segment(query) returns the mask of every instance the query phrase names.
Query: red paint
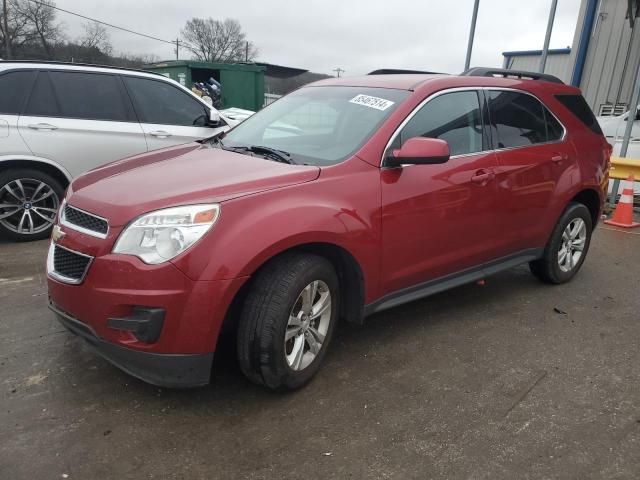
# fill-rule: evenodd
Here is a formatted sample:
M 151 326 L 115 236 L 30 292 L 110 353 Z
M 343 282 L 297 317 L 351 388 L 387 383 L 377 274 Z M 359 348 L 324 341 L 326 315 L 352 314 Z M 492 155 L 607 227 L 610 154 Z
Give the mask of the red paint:
M 111 220 L 109 236 L 103 241 L 66 228 L 61 245 L 96 257 L 83 284 L 77 286 L 62 284 L 49 278 L 49 295 L 61 309 L 88 324 L 106 340 L 139 349 L 164 353 L 203 353 L 214 351 L 221 324 L 236 293 L 265 262 L 287 249 L 309 244 L 332 244 L 350 253 L 362 272 L 366 305 L 398 290 L 526 249 L 543 247 L 559 215 L 575 195 L 587 189 L 597 192 L 601 205 L 606 193 L 610 149 L 604 138 L 591 132 L 552 96 L 557 93 L 580 93 L 573 87 L 542 82 L 497 78 L 397 76 L 392 75 L 337 79 L 318 83 L 412 89 L 410 95 L 387 119 L 369 141 L 347 161 L 328 167 L 289 165 L 192 144 L 143 155 L 92 171 L 73 182 L 68 203 Z M 380 161 L 392 134 L 412 110 L 434 92 L 449 88 L 493 86 L 520 89 L 538 96 L 568 128 L 564 142 L 452 158 L 448 163 L 381 169 Z M 135 257 L 109 253 L 126 223 L 149 211 L 178 205 L 218 202 L 222 204 L 220 220 L 204 238 L 169 263 L 149 266 Z M 152 345 L 140 344 L 129 334 L 106 328 L 107 317 L 127 315 L 133 305 L 165 307 L 167 314 L 160 341 Z M 429 141 L 435 153 L 444 153 L 443 146 Z M 561 155 L 560 163 L 551 159 Z

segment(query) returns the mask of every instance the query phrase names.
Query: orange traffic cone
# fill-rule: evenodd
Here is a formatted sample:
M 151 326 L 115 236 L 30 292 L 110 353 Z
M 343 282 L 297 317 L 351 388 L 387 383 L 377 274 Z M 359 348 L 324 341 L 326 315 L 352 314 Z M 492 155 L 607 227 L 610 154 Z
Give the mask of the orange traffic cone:
M 640 224 L 633 221 L 633 190 L 634 176 L 630 175 L 627 180 L 625 187 L 617 205 L 612 219 L 603 221 L 606 224 L 613 225 L 618 227 L 631 228 L 639 226 Z

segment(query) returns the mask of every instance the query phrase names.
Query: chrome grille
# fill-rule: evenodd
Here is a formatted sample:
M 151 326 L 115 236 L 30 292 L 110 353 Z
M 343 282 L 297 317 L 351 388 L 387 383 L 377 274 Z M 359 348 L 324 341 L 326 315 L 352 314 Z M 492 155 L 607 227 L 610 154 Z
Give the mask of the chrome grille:
M 58 245 L 52 245 L 53 252 L 49 268 L 49 273 L 59 280 L 68 283 L 81 283 L 85 276 L 93 258 L 89 256 L 67 249 Z
M 69 205 L 65 205 L 62 217 L 62 223 L 73 229 L 79 230 L 85 233 L 102 238 L 106 237 L 108 230 L 108 224 L 107 220 Z

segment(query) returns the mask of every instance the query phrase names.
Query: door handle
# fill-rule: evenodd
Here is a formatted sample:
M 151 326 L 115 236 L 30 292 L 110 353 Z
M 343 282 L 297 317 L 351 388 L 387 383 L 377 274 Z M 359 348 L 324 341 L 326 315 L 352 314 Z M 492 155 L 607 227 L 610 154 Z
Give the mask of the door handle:
M 567 160 L 568 156 L 565 154 L 554 154 L 551 158 L 552 162 L 559 164 L 563 162 L 561 161 Z
M 471 177 L 471 181 L 475 183 L 482 184 L 484 184 L 493 179 L 495 175 L 491 172 L 483 170 L 479 170 Z
M 35 130 L 55 130 L 58 128 L 57 126 L 45 123 L 38 123 L 36 124 L 30 124 L 29 123 L 28 128 Z
M 149 134 L 155 137 L 160 138 L 167 138 L 172 136 L 173 135 L 168 132 L 164 131 L 151 131 L 153 132 L 149 132 Z

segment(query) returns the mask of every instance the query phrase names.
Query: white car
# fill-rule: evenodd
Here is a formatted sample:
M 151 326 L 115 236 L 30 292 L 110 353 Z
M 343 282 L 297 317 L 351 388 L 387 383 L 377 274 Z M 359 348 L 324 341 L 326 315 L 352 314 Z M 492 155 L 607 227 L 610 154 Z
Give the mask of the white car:
M 86 171 L 124 157 L 212 136 L 239 123 L 254 112 L 235 109 L 218 111 L 178 83 L 161 75 L 142 71 L 61 63 L 11 62 L 0 62 L 0 235 L 16 240 L 42 239 L 49 235 L 54 217 L 68 183 L 76 176 Z
M 620 154 L 628 118 L 630 112 L 626 112 L 625 114 L 613 117 L 597 117 L 598 122 L 607 140 L 613 147 L 613 156 L 617 156 Z M 640 159 L 640 109 L 638 109 L 633 124 L 630 139 L 628 146 L 626 157 L 632 159 Z M 634 188 L 634 197 L 640 196 L 640 179 L 635 179 Z M 621 194 L 625 182 L 621 182 L 618 193 Z M 609 192 L 613 187 L 614 179 L 609 181 Z

